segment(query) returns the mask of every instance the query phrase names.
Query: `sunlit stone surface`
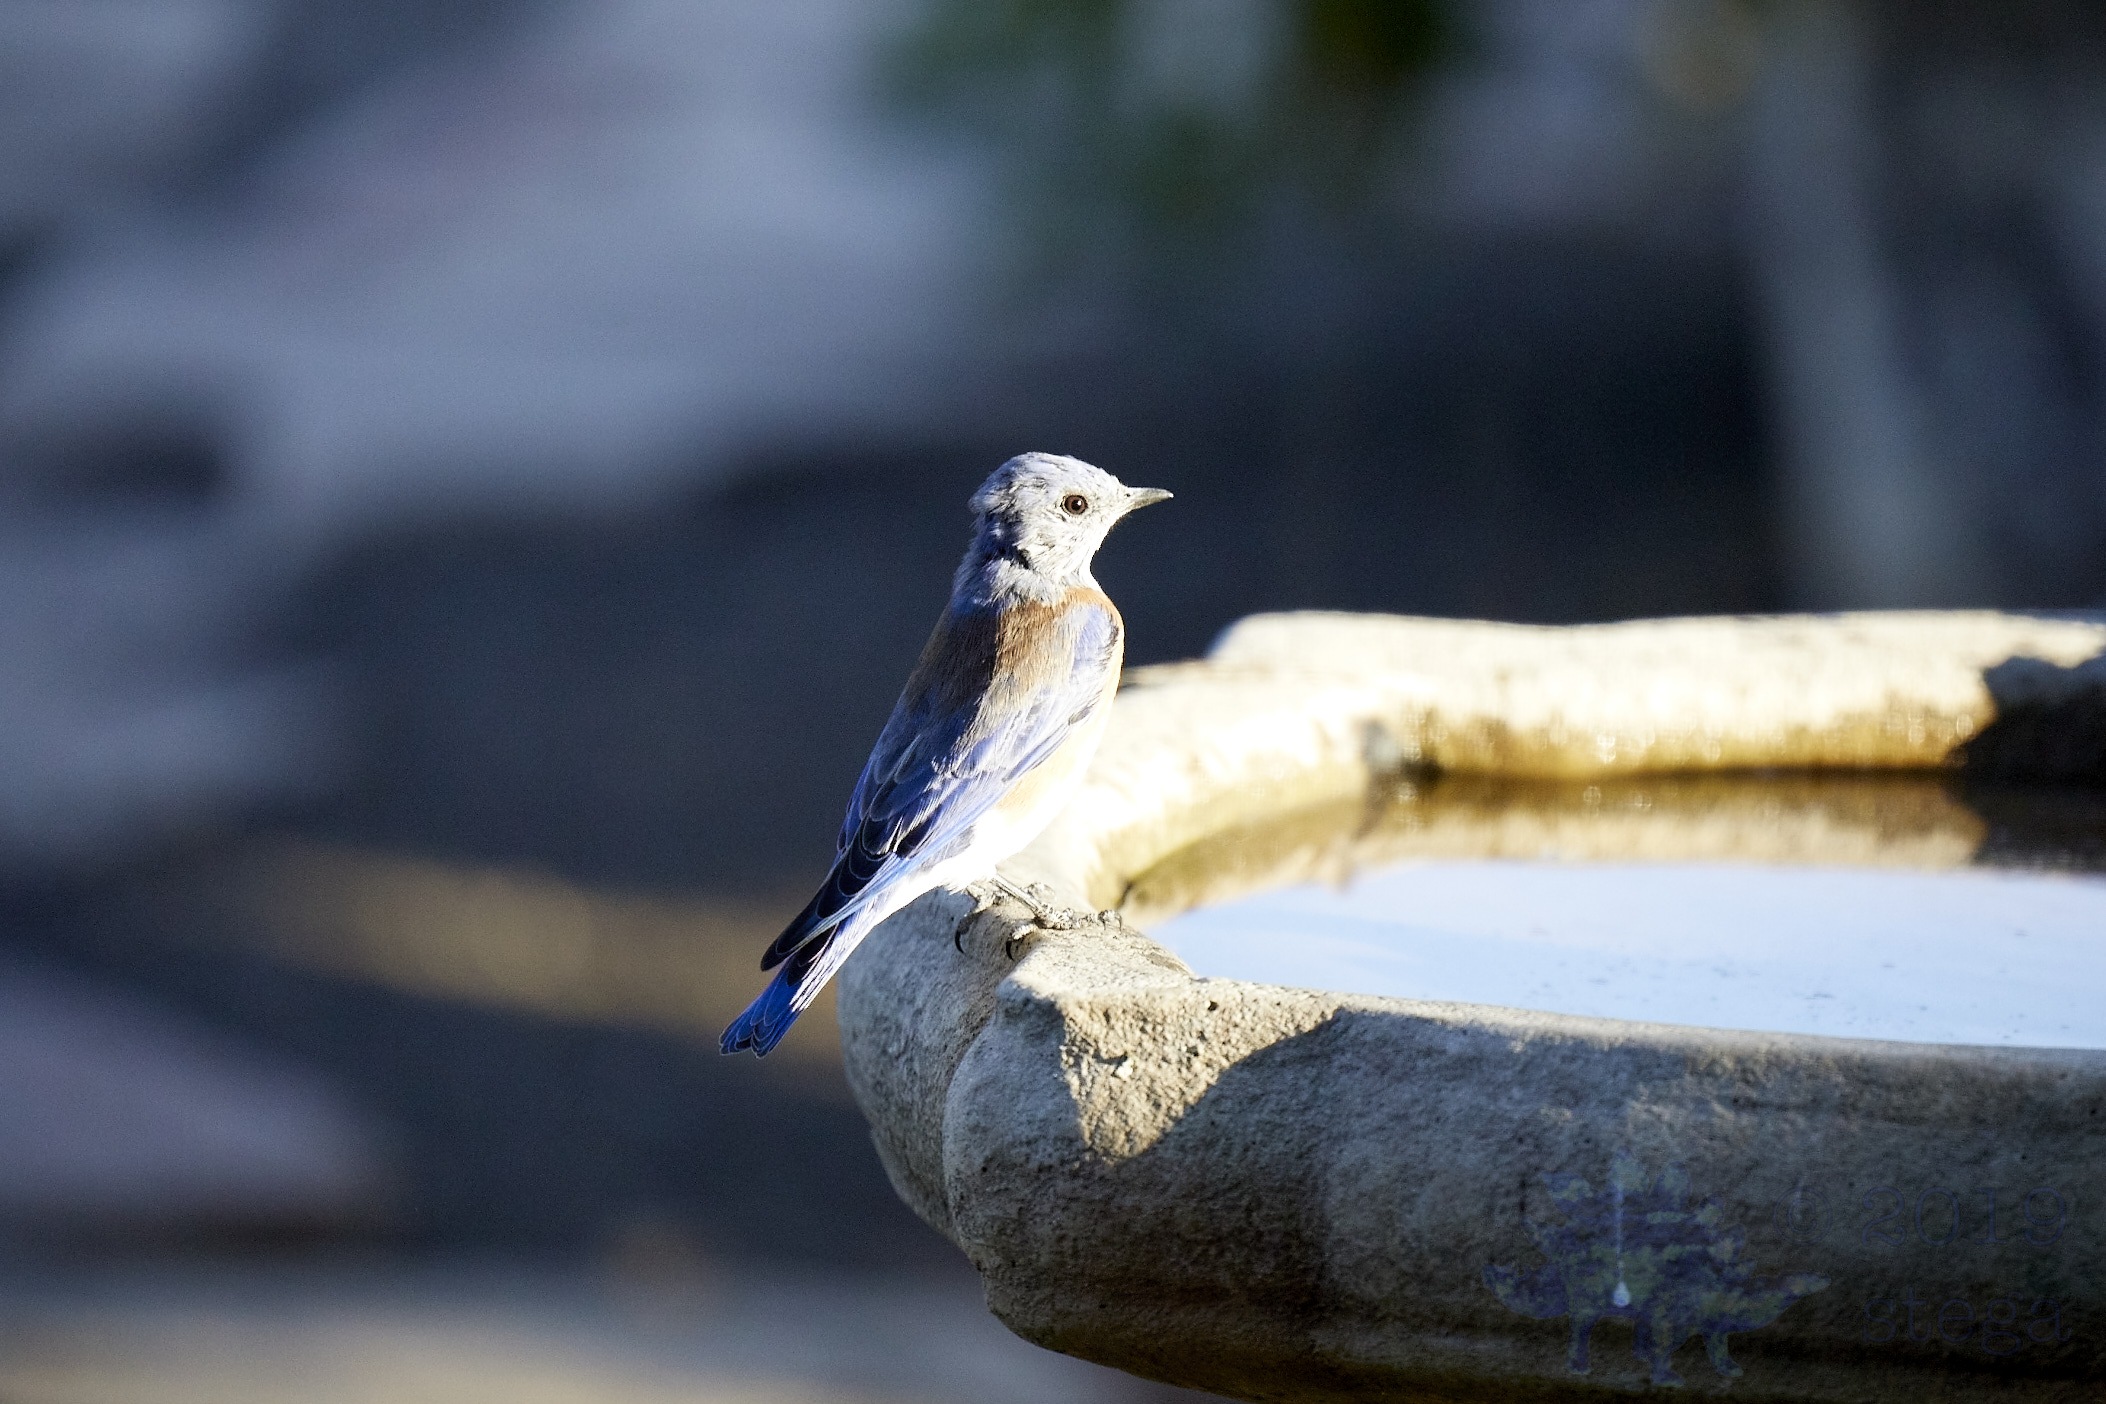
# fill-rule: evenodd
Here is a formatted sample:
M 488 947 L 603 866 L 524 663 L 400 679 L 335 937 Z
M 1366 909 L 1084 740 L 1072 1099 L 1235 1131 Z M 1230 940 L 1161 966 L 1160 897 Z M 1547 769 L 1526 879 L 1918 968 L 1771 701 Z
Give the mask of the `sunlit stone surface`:
M 1368 994 L 1512 1006 L 1568 1014 L 1746 1030 L 1946 1043 L 2106 1049 L 2106 1009 L 2095 996 L 2106 984 L 2106 879 L 2050 874 L 1825 869 L 1726 865 L 1435 862 L 1389 866 L 1333 885 L 1304 884 L 1186 913 L 1151 933 L 1202 975 Z
M 1204 661 L 1144 672 L 1124 692 L 1078 799 L 1006 872 L 1120 917 L 1045 928 L 1022 906 L 938 892 L 884 925 L 840 976 L 844 1066 L 897 1192 L 976 1263 L 995 1315 L 1035 1342 L 1169 1382 L 1272 1404 L 1590 1398 L 1679 1384 L 1695 1396 L 1848 1404 L 2091 1399 L 2106 1367 L 2099 1334 L 2101 1207 L 2087 1189 L 2106 1150 L 2106 1057 L 2079 1001 L 2101 986 L 2082 936 L 2102 930 L 2098 878 L 2047 875 L 2106 871 L 2106 638 L 2092 626 L 1984 614 L 1651 622 L 1564 630 L 1318 615 L 1245 622 Z M 1949 1329 L 1934 1350 L 1922 1331 L 1931 1303 Z M 1264 968 L 1230 965 L 1238 941 Z

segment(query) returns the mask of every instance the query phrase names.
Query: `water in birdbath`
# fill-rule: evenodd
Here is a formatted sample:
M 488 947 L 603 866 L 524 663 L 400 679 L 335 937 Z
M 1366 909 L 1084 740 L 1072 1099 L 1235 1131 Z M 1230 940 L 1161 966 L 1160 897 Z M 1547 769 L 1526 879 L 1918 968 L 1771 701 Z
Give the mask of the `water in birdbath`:
M 1569 1014 L 1719 1028 L 1959 1044 L 2106 1049 L 2106 879 L 2093 848 L 2106 830 L 2100 799 L 2085 795 L 1969 794 L 1942 776 L 1713 777 L 1566 785 L 1443 779 L 1402 784 L 1364 803 L 1303 812 L 1274 824 L 1215 837 L 1167 861 L 1135 884 L 1128 911 L 1199 974 L 1346 992 L 1499 1005 Z

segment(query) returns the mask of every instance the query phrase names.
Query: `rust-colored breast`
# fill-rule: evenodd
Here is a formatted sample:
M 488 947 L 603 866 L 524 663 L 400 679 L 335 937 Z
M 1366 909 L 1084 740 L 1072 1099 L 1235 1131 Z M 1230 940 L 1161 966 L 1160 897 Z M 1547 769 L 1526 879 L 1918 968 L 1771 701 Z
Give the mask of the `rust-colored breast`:
M 1079 589 L 1062 606 L 1036 607 L 1032 616 L 1017 620 L 1015 632 L 1006 636 L 997 685 L 1015 690 L 1009 700 L 1019 704 L 1043 687 L 1063 694 L 1063 718 L 1089 707 L 1090 715 L 1073 727 L 1057 749 L 1011 788 L 995 808 L 1006 815 L 1022 815 L 1059 802 L 1093 756 L 1109 714 L 1110 701 L 1117 688 L 1123 651 L 1123 624 L 1111 601 L 1097 590 Z M 1099 658 L 1077 658 L 1084 623 L 1093 615 L 1110 623 L 1110 637 Z

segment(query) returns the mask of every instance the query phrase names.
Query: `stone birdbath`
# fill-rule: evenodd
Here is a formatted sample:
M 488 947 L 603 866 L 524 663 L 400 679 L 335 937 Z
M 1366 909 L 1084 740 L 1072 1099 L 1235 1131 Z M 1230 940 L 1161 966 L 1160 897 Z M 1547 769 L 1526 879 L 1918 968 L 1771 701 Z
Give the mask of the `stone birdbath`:
M 1832 863 L 1932 871 L 2020 856 L 2084 867 L 2105 844 L 2090 790 L 2106 771 L 2106 626 L 1982 612 L 1664 621 L 1557 629 L 1344 615 L 1256 616 L 1231 630 L 1204 661 L 1136 671 L 1120 696 L 1100 755 L 1077 802 L 1007 873 L 1072 907 L 1124 916 L 1042 931 L 1024 908 L 936 892 L 883 926 L 843 972 L 839 1005 L 848 1074 L 898 1194 L 973 1260 L 996 1315 L 1029 1341 L 1156 1379 L 1254 1401 L 1586 1399 L 1668 1387 L 1747 1400 L 2094 1400 L 2106 1394 L 2106 1051 L 1766 1033 L 1312 989 L 1198 975 L 1145 931 L 1193 907 L 1412 855 Z

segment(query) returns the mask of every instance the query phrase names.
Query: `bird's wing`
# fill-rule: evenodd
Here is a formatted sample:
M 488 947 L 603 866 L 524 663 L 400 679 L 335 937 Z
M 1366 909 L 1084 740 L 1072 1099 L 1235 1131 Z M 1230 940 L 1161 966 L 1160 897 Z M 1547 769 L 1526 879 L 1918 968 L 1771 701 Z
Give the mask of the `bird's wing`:
M 923 862 L 944 859 L 1022 776 L 1046 760 L 1104 702 L 1108 672 L 1118 665 L 1121 623 L 1107 604 L 1084 599 L 1057 612 L 1027 669 L 998 654 L 996 630 L 959 630 L 965 642 L 947 644 L 940 633 L 901 698 L 859 780 L 842 827 L 838 856 L 819 892 L 767 951 L 761 967 L 768 970 L 830 932 L 897 878 Z

